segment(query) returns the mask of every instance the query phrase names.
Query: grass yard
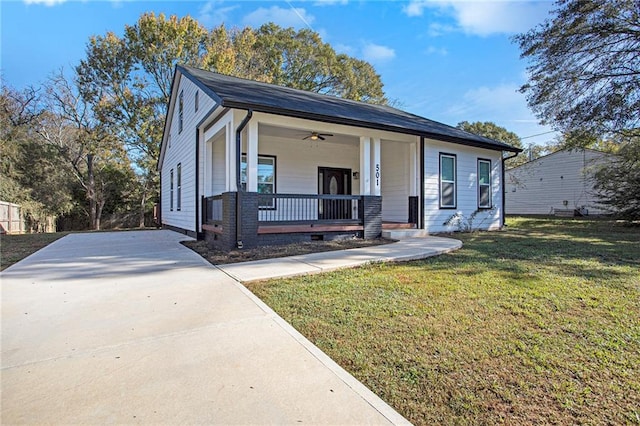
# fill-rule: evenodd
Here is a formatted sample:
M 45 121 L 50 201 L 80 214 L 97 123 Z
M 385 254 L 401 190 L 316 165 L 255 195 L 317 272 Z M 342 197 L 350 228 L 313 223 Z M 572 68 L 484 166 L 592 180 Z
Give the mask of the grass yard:
M 42 233 L 14 235 L 0 235 L 0 270 L 3 270 L 33 253 L 62 237 L 68 234 L 67 232 L 61 232 L 57 233 Z
M 506 231 L 456 235 L 465 242 L 462 250 L 435 258 L 400 264 L 380 264 L 325 274 L 248 284 L 249 288 L 332 358 L 415 424 L 534 424 L 539 423 L 640 424 L 640 227 L 626 227 L 613 221 L 595 220 L 512 218 Z

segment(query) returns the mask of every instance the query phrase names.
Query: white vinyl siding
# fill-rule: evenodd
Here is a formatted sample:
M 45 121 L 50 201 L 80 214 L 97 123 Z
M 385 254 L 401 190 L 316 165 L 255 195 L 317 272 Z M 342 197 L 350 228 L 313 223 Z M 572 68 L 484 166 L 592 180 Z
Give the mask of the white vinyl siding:
M 325 141 L 302 141 L 272 137 L 261 136 L 258 145 L 259 155 L 273 156 L 277 158 L 277 193 L 302 194 L 318 194 L 318 167 L 342 168 L 357 171 L 359 167 L 359 146 Z M 359 194 L 359 181 L 352 178 L 352 194 Z
M 179 96 L 176 96 L 176 100 L 173 110 L 168 112 L 171 116 L 170 127 L 166 130 L 171 136 L 171 144 L 167 144 L 161 167 L 162 178 L 161 185 L 162 223 L 190 231 L 195 231 L 195 158 L 196 126 L 216 103 L 206 93 L 199 97 L 199 109 L 196 114 L 192 105 L 198 87 L 186 78 L 182 77 L 179 82 L 175 93 L 183 95 L 183 125 L 182 132 L 179 132 Z M 177 166 L 180 162 L 180 178 L 181 182 L 180 197 L 180 212 L 176 208 L 176 202 Z M 170 170 L 174 172 L 174 186 L 173 193 L 171 193 Z
M 612 155 L 588 149 L 584 150 L 565 150 L 556 152 L 509 170 L 505 172 L 506 194 L 506 214 L 535 214 L 544 215 L 553 214 L 555 210 L 580 209 L 589 214 L 600 214 L 611 213 L 603 206 L 598 204 L 598 199 L 594 193 L 591 172 L 600 165 L 607 164 L 611 161 Z
M 477 175 L 478 185 L 478 209 L 487 209 L 492 207 L 491 186 L 491 160 L 478 159 L 478 171 Z
M 450 232 L 458 230 L 455 226 L 443 224 L 454 215 L 462 216 L 467 218 L 477 210 L 478 201 L 477 178 L 477 158 L 490 159 L 492 180 L 491 185 L 491 195 L 494 208 L 482 210 L 476 215 L 473 221 L 473 229 L 496 229 L 500 228 L 501 200 L 501 181 L 500 176 L 501 152 L 438 141 L 426 139 L 424 149 L 424 217 L 425 229 L 429 232 Z M 456 190 L 457 205 L 455 209 L 441 209 L 439 184 L 440 172 L 440 153 L 450 153 L 456 155 Z
M 382 219 L 386 222 L 391 222 L 406 223 L 408 220 L 408 203 L 410 187 L 409 179 L 410 169 L 410 152 L 408 143 L 398 142 L 383 140 L 381 143 L 381 171 Z

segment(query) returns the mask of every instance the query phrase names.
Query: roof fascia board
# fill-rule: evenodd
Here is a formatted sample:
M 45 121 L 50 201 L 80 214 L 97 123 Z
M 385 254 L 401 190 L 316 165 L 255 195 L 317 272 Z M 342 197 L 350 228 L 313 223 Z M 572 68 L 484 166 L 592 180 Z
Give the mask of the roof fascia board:
M 174 109 L 175 105 L 176 94 L 178 89 L 180 76 L 180 71 L 176 65 L 174 72 L 174 74 L 171 85 L 169 102 L 165 114 L 165 118 L 163 130 L 163 136 L 162 136 L 160 153 L 156 167 L 159 172 L 164 159 L 169 132 L 172 122 L 173 114 L 171 113 Z
M 241 102 L 229 100 L 223 100 L 222 105 L 229 108 L 240 109 L 246 110 L 251 109 L 257 112 L 262 112 L 270 114 L 306 119 L 334 124 L 340 124 L 357 127 L 379 130 L 424 137 L 463 145 L 476 147 L 498 151 L 523 152 L 519 148 L 504 146 L 495 146 L 453 137 L 426 132 L 414 131 L 407 129 L 375 123 L 364 122 L 356 120 L 295 111 L 288 110 L 266 106 L 249 104 Z
M 190 73 L 188 69 L 180 65 L 177 65 L 176 68 L 178 70 L 184 75 L 193 83 L 204 92 L 209 96 L 218 104 L 222 104 L 223 102 L 222 98 L 217 94 L 210 88 L 203 83 L 196 77 Z

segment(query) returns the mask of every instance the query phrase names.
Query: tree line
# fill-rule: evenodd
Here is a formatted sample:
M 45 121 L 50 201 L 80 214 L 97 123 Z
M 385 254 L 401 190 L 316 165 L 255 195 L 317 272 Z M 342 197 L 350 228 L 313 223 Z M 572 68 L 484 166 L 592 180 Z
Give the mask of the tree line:
M 0 96 L 0 199 L 23 205 L 29 227 L 37 231 L 47 217 L 75 217 L 87 228 L 100 230 L 104 213 L 134 215 L 138 226 L 143 226 L 159 196 L 157 165 L 166 110 L 175 64 L 180 63 L 226 74 L 376 104 L 389 104 L 380 77 L 369 63 L 337 52 L 314 31 L 282 28 L 270 22 L 258 28 L 228 28 L 223 24 L 208 30 L 192 18 L 145 13 L 132 25 L 125 26 L 122 37 L 110 32 L 89 38 L 85 56 L 71 71 L 56 70 L 41 86 L 17 90 L 3 84 Z M 549 20 L 514 38 L 528 63 L 529 81 L 521 89 L 539 119 L 564 135 L 558 142 L 545 147 L 531 146 L 528 153 L 509 160 L 506 167 L 513 167 L 544 153 L 563 148 L 589 147 L 618 153 L 618 160 L 596 172 L 594 181 L 603 201 L 628 218 L 640 218 L 640 11 L 635 0 L 559 0 Z M 523 142 L 516 134 L 491 122 L 460 122 L 458 128 L 521 147 Z
M 85 57 L 70 72 L 56 71 L 38 88 L 30 87 L 20 91 L 3 84 L 0 100 L 0 119 L 2 123 L 0 171 L 0 199 L 23 205 L 30 228 L 37 230 L 47 217 L 77 217 L 89 229 L 101 229 L 103 213 L 137 213 L 137 224 L 142 227 L 159 195 L 157 165 L 164 122 L 175 65 L 179 63 L 211 70 L 225 74 L 376 104 L 387 104 L 381 79 L 371 64 L 345 54 L 339 54 L 315 32 L 307 29 L 282 28 L 272 23 L 256 28 L 231 28 L 221 25 L 208 30 L 192 18 L 145 13 L 132 26 L 126 25 L 121 37 L 112 32 L 91 37 L 87 44 Z

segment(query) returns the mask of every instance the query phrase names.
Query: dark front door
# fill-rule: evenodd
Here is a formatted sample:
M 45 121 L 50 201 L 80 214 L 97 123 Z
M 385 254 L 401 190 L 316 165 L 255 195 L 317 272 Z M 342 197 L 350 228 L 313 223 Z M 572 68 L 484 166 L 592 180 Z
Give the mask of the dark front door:
M 351 195 L 351 169 L 329 168 L 318 167 L 318 193 L 328 195 Z M 319 204 L 319 219 L 330 220 L 351 218 L 351 200 L 338 200 L 324 199 Z

